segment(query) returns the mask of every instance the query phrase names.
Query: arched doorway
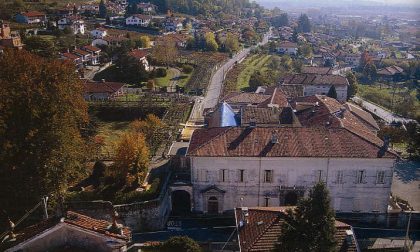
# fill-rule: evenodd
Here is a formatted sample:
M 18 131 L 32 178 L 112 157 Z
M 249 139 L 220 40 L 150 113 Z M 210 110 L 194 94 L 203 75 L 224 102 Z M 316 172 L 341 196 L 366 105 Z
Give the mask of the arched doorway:
M 208 206 L 207 210 L 208 214 L 218 214 L 219 210 L 218 212 L 218 199 L 214 196 L 213 196 L 208 199 Z
M 293 206 L 297 205 L 298 195 L 297 196 L 296 192 L 290 191 L 292 192 L 288 192 L 285 196 L 285 200 L 284 205 L 289 206 Z
M 188 215 L 191 211 L 191 203 L 190 194 L 186 191 L 182 190 L 179 190 L 172 192 L 171 198 L 172 204 L 172 215 L 179 216 Z

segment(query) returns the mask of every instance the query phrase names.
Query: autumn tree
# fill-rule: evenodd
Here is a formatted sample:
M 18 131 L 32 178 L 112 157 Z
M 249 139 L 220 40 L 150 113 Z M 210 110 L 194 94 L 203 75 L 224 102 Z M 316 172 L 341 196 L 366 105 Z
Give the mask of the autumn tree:
M 86 157 L 85 141 L 81 136 L 81 128 L 88 122 L 87 106 L 83 98 L 84 86 L 75 72 L 75 67 L 71 62 L 45 59 L 25 51 L 5 50 L 4 54 L 0 56 L 0 165 L 0 208 L 11 214 L 21 215 L 24 210 L 31 208 L 43 195 L 49 195 L 53 202 L 66 191 L 68 185 L 84 173 L 84 164 Z
M 165 133 L 167 127 L 165 123 L 161 121 L 158 117 L 150 113 L 144 120 L 136 120 L 131 123 L 130 128 L 132 131 L 142 133 L 146 138 L 146 142 L 150 149 L 151 149 L 152 153 L 156 152 L 160 145 L 164 139 Z
M 114 169 L 114 173 L 115 177 L 127 182 L 129 181 L 133 183 L 133 185 L 137 185 L 141 184 L 147 173 L 148 168 L 150 159 L 150 154 L 149 149 L 146 143 L 146 138 L 142 133 L 138 132 L 129 132 L 124 134 L 123 134 L 120 140 L 117 145 L 115 159 Z
M 172 40 L 163 38 L 163 39 L 158 42 L 156 46 L 153 47 L 152 54 L 153 59 L 157 61 L 159 63 L 168 67 L 174 62 L 178 55 L 178 50 L 176 46 L 176 43 Z
M 24 40 L 25 49 L 32 53 L 36 54 L 43 57 L 49 58 L 53 58 L 57 57 L 57 51 L 52 41 L 39 36 L 30 36 Z
M 310 251 L 319 252 L 331 252 L 336 251 L 335 226 L 334 212 L 330 205 L 330 200 L 329 193 L 326 187 L 323 183 L 318 183 L 309 191 L 309 197 L 300 200 L 296 208 L 287 210 L 286 216 L 282 226 L 279 238 L 279 242 L 276 246 L 275 251 L 280 252 L 289 252 L 287 251 L 302 252 Z
M 239 42 L 237 37 L 231 33 L 228 33 L 226 39 L 225 44 L 225 48 L 227 52 L 235 52 L 239 51 Z
M 145 48 L 149 48 L 151 46 L 151 42 L 149 37 L 145 35 L 141 36 L 140 37 L 140 38 L 135 41 L 135 43 L 136 47 Z

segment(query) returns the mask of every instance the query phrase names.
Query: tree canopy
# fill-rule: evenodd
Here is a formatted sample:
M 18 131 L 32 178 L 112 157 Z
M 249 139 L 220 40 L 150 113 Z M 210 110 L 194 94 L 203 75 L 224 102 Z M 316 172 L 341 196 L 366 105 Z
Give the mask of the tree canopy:
M 69 183 L 79 178 L 84 172 L 84 163 L 86 159 L 86 154 L 85 142 L 81 135 L 81 128 L 88 122 L 87 106 L 83 98 L 84 86 L 75 72 L 75 67 L 69 62 L 57 60 L 48 60 L 24 51 L 6 50 L 0 57 L 0 128 L 0 208 L 10 213 L 21 215 L 23 210 L 33 206 L 42 196 L 54 194 L 51 198 L 53 201 L 66 190 Z
M 199 245 L 195 241 L 190 238 L 186 236 L 175 236 L 173 237 L 172 237 L 168 240 L 164 242 L 160 249 L 160 251 L 165 252 L 198 252 L 202 251 Z
M 327 94 L 328 97 L 335 99 L 337 99 L 337 94 L 336 89 L 334 85 L 332 85 L 329 90 Z
M 346 74 L 346 77 L 349 83 L 349 85 L 347 93 L 347 99 L 349 99 L 355 96 L 358 90 L 358 82 L 356 77 L 353 72 L 350 72 Z
M 297 28 L 298 32 L 305 32 L 303 33 L 311 32 L 311 26 L 310 21 L 307 15 L 305 14 L 301 14 L 298 21 L 298 26 Z
M 318 183 L 309 191 L 309 197 L 300 200 L 296 208 L 288 210 L 280 233 L 278 246 L 276 245 L 275 251 L 280 252 L 292 251 L 299 252 L 313 251 L 316 252 L 331 252 L 336 251 L 335 226 L 334 212 L 330 206 L 330 199 L 328 191 L 323 183 Z

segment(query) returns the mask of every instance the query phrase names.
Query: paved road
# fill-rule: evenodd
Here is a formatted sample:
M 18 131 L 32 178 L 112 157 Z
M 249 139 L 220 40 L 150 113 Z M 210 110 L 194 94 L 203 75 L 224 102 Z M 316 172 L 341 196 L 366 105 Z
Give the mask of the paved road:
M 361 98 L 356 96 L 357 97 L 352 98 L 355 103 L 361 104 L 362 107 L 370 112 L 374 114 L 388 123 L 390 123 L 394 121 L 397 122 L 407 123 L 414 120 L 406 118 L 404 118 L 393 113 L 376 105 Z
M 200 107 L 201 111 L 201 116 L 204 109 L 211 108 L 215 107 L 217 105 L 221 92 L 223 86 L 223 82 L 226 74 L 234 64 L 240 61 L 246 57 L 250 52 L 254 48 L 261 45 L 267 44 L 271 35 L 271 29 L 263 38 L 262 42 L 261 42 L 256 46 L 244 49 L 240 52 L 235 55 L 227 62 L 224 65 L 217 69 L 213 76 L 207 89 L 206 94 L 202 102 L 203 103 Z

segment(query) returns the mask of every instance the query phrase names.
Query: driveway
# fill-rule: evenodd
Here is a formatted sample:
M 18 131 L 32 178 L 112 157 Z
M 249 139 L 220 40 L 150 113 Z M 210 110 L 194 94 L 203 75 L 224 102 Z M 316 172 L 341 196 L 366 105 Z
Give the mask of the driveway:
M 400 197 L 402 199 L 407 200 L 414 209 L 418 211 L 420 210 L 420 161 L 402 161 L 398 162 L 395 168 L 392 187 L 392 191 L 393 195 Z

